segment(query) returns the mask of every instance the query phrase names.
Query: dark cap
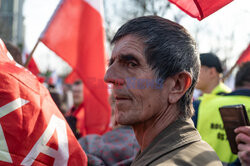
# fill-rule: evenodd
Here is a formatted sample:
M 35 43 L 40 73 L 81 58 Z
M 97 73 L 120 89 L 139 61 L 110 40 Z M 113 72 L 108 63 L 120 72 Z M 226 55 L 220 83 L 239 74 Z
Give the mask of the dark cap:
M 200 53 L 200 57 L 201 65 L 203 65 L 209 67 L 215 67 L 215 69 L 216 69 L 218 73 L 222 73 L 223 71 L 220 59 L 214 54 L 212 53 L 202 53 L 201 55 Z

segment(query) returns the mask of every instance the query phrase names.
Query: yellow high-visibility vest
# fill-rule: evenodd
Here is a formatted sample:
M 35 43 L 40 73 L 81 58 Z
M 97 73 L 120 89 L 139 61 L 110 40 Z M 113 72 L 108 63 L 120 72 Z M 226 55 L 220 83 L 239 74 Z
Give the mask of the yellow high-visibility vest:
M 201 101 L 198 112 L 197 128 L 203 140 L 207 142 L 216 152 L 222 162 L 230 163 L 234 161 L 237 157 L 237 155 L 234 155 L 231 151 L 230 147 L 224 128 L 222 120 L 220 115 L 219 108 L 219 107 L 227 105 L 245 104 L 247 112 L 249 118 L 250 112 L 250 97 L 248 96 L 228 96 L 223 96 L 212 94 L 204 94 Z
M 220 82 L 212 91 L 210 94 L 217 94 L 222 92 L 225 93 L 230 93 L 232 91 L 229 87 L 224 84 L 225 83 Z

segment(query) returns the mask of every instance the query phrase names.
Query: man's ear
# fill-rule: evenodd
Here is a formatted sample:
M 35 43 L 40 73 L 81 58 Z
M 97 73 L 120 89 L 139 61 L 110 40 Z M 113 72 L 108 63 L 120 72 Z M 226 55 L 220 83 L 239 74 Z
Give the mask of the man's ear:
M 184 94 L 189 88 L 191 85 L 191 75 L 187 72 L 182 72 L 178 73 L 173 76 L 169 77 L 170 81 L 169 79 L 170 82 L 168 99 L 169 103 L 173 103 L 172 104 L 179 102 L 178 101 Z M 169 81 L 164 82 L 167 84 L 167 82 Z M 167 86 L 169 85 L 165 85 Z

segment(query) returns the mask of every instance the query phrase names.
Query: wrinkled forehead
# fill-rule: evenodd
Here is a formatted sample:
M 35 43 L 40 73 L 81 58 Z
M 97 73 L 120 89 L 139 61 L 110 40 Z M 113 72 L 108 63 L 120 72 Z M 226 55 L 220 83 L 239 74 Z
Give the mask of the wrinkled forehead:
M 120 56 L 127 55 L 133 55 L 137 57 L 138 58 L 140 57 L 145 59 L 144 55 L 145 53 L 145 46 L 141 38 L 138 37 L 134 35 L 126 35 L 114 43 L 114 46 L 112 52 L 111 58 L 119 58 Z

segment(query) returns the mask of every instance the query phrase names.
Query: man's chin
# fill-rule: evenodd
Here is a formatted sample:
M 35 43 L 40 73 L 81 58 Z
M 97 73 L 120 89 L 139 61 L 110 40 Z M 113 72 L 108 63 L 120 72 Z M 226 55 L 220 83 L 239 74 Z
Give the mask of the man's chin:
M 120 125 L 124 125 L 131 126 L 134 124 L 131 120 L 125 119 L 121 119 L 123 118 L 119 119 L 119 118 L 115 120 L 117 121 L 116 122 Z
M 126 119 L 120 118 L 116 118 L 116 122 L 120 125 L 129 125 L 128 121 L 124 120 Z

